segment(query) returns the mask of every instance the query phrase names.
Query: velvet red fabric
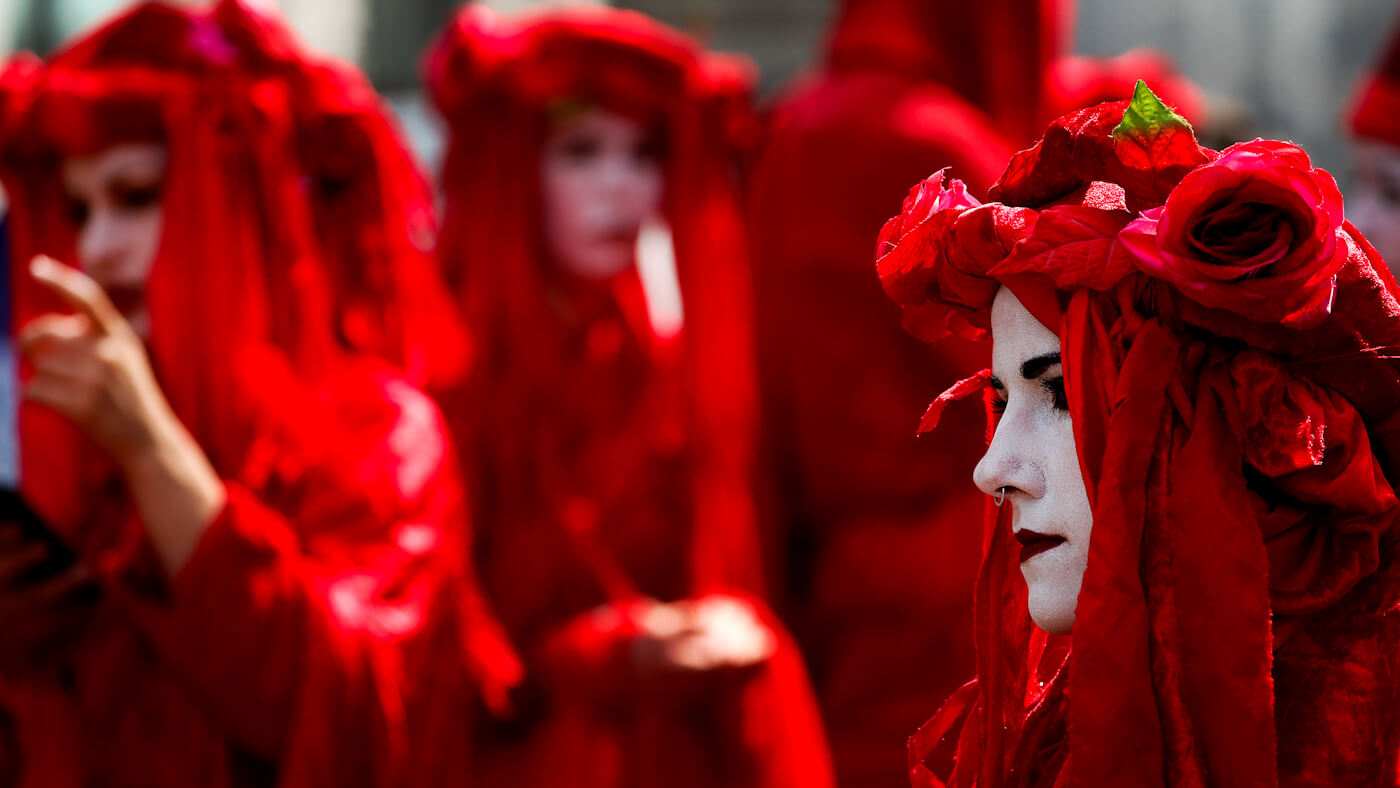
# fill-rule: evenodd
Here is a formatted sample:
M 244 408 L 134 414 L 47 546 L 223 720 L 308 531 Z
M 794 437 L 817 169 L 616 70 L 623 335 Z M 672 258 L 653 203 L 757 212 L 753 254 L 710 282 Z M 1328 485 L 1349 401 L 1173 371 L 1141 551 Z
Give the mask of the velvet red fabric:
M 756 291 L 766 464 L 773 468 L 772 532 L 768 536 L 775 590 L 808 658 L 827 724 L 842 786 L 886 786 L 903 778 L 903 742 L 934 706 L 974 674 L 969 612 L 980 536 L 968 525 L 980 521 L 985 499 L 968 483 L 984 432 L 977 420 L 951 420 L 936 438 L 916 439 L 917 411 L 964 371 L 985 365 L 985 350 L 970 343 L 930 347 L 901 331 L 897 314 L 870 273 L 870 250 L 908 182 L 949 165 L 981 196 L 1000 173 L 1015 146 L 1031 138 L 1034 115 L 1014 114 L 1040 102 L 1041 74 L 1055 50 L 1047 40 L 1059 26 L 1054 5 L 1037 2 L 951 3 L 851 0 L 842 4 L 823 63 L 785 90 L 770 110 L 749 178 L 747 202 Z
M 1353 99 L 1349 120 L 1351 132 L 1358 137 L 1384 143 L 1393 146 L 1400 146 L 1400 27 L 1395 27 L 1392 32 L 1372 70 L 1362 78 Z
M 470 461 L 481 536 L 480 566 L 492 600 L 525 657 L 530 683 L 513 718 L 489 733 L 480 779 L 484 784 L 551 785 L 561 767 L 580 785 L 830 785 L 828 755 L 800 657 L 775 618 L 761 612 L 780 644 L 775 658 L 751 675 L 696 679 L 670 687 L 649 686 L 631 665 L 638 598 L 674 601 L 715 593 L 740 594 L 764 611 L 753 488 L 756 417 L 748 277 L 735 183 L 737 149 L 753 134 L 748 105 L 752 76 L 746 63 L 704 53 L 690 40 L 635 13 L 574 8 L 510 20 L 469 5 L 453 21 L 427 59 L 429 89 L 452 130 L 444 180 L 448 200 L 440 253 L 479 343 L 472 384 L 442 399 Z M 664 137 L 665 215 L 672 233 L 685 324 L 674 337 L 653 329 L 635 270 L 601 281 L 582 281 L 561 271 L 544 251 L 538 164 L 554 108 L 596 105 L 658 124 Z M 618 615 L 590 613 L 609 602 Z
M 910 769 L 915 785 L 1037 786 L 1394 785 L 1400 777 L 1400 687 L 1391 670 L 1400 651 L 1395 612 L 1400 593 L 1396 552 L 1400 505 L 1391 486 L 1400 424 L 1394 414 L 1400 371 L 1391 350 L 1400 340 L 1400 289 L 1371 247 L 1342 217 L 1334 182 L 1293 145 L 1261 140 L 1217 152 L 1198 147 L 1187 126 L 1139 89 L 1136 99 L 1089 108 L 1057 120 L 1038 145 L 1016 157 L 991 195 L 1006 202 L 980 205 L 937 176 L 916 188 L 882 235 L 880 268 L 888 293 L 906 308 L 906 322 L 924 336 L 984 333 L 991 298 L 1004 285 L 1061 338 L 1066 389 L 1094 523 L 1088 566 L 1068 647 L 1035 635 L 1005 511 L 989 520 L 976 600 L 979 681 L 956 694 L 911 744 Z M 1229 213 L 1232 231 L 1211 230 Z
M 5 677 L 3 706 L 14 724 L 6 748 L 25 785 L 432 784 L 466 769 L 460 740 L 475 694 L 502 696 L 514 663 L 471 582 L 464 503 L 450 442 L 437 410 L 397 366 L 406 333 L 374 330 L 367 347 L 354 347 L 338 328 L 354 297 L 331 283 L 353 281 L 389 263 L 380 249 L 362 250 L 317 232 L 317 204 L 307 191 L 323 174 L 305 156 L 311 129 L 367 110 L 360 82 L 329 82 L 329 67 L 304 58 L 277 24 L 237 2 L 219 2 L 205 11 L 141 4 L 43 63 L 21 56 L 3 73 L 3 177 L 11 209 L 11 242 L 16 261 L 42 253 L 73 263 L 75 233 L 56 172 L 64 155 L 93 153 L 120 141 L 158 141 L 170 152 L 162 198 L 163 234 L 146 293 L 151 319 L 148 352 L 165 396 L 225 481 L 230 501 L 179 575 L 169 579 L 157 563 L 114 467 L 64 420 L 38 406 L 21 409 L 23 493 L 100 581 L 104 601 L 73 654 L 55 655 L 52 675 Z M 58 307 L 17 264 L 12 270 L 17 326 Z M 395 314 L 412 299 L 377 293 L 373 314 Z M 394 236 L 400 218 L 375 219 L 372 213 L 351 215 Z

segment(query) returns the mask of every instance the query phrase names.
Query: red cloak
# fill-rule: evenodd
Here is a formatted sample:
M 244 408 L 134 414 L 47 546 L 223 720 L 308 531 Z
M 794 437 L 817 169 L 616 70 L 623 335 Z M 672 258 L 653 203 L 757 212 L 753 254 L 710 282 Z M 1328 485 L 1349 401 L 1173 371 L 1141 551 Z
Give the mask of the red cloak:
M 939 701 L 973 675 L 970 606 L 979 540 L 970 524 L 980 521 L 983 498 L 968 484 L 984 430 L 974 419 L 948 425 L 948 434 L 916 439 L 917 411 L 966 368 L 983 366 L 982 351 L 972 346 L 931 348 L 908 336 L 878 285 L 869 261 L 880 227 L 908 183 L 949 165 L 979 190 L 991 185 L 1017 144 L 1033 135 L 1042 73 L 1053 54 L 1053 5 L 1041 2 L 934 3 L 899 0 L 850 0 L 844 3 L 822 67 L 790 88 L 773 107 L 751 177 L 748 201 L 755 274 L 767 458 L 776 470 L 775 588 L 809 659 L 843 786 L 887 785 L 902 778 L 902 743 Z
M 429 86 L 452 131 L 444 179 L 447 203 L 441 249 L 444 270 L 455 279 L 479 350 L 472 385 L 444 403 L 471 464 L 483 582 L 525 659 L 530 680 L 512 720 L 491 733 L 479 778 L 484 784 L 551 785 L 562 769 L 578 785 L 759 786 L 831 784 L 826 749 L 800 657 L 774 618 L 760 612 L 780 644 L 774 658 L 742 680 L 717 676 L 651 686 L 631 667 L 630 646 L 636 626 L 625 616 L 606 618 L 589 612 L 608 602 L 627 612 L 636 596 L 672 601 L 718 592 L 745 595 L 763 612 L 753 493 L 755 415 L 747 272 L 734 183 L 735 148 L 752 131 L 747 105 L 751 76 L 745 63 L 704 54 L 694 42 L 635 13 L 581 8 L 510 21 L 471 5 L 457 16 L 428 59 Z M 552 107 L 586 102 L 658 123 L 665 138 L 666 214 L 672 233 L 685 323 L 677 336 L 663 336 L 650 324 L 633 270 L 607 281 L 581 282 L 553 266 L 542 248 L 538 165 Z
M 228 502 L 177 576 L 161 569 L 112 465 L 63 419 L 36 406 L 21 410 L 22 490 L 89 569 L 101 587 L 101 602 L 78 644 L 42 674 L 4 677 L 0 705 L 8 717 L 2 755 L 26 785 L 428 785 L 463 775 L 473 696 L 502 695 L 512 656 L 493 628 L 471 580 L 465 512 L 454 452 L 435 406 L 404 375 L 410 334 L 375 316 L 355 342 L 337 318 L 357 310 L 349 283 L 390 265 L 386 251 L 358 249 L 317 232 L 318 186 L 328 170 L 306 152 L 362 154 L 357 144 L 389 130 L 382 116 L 359 129 L 371 111 L 359 78 L 304 58 L 279 26 L 237 2 L 220 2 L 205 12 L 143 4 L 61 51 L 47 65 L 21 56 L 3 73 L 3 178 L 11 204 L 11 244 L 17 262 L 41 253 L 74 262 L 74 233 L 56 174 L 62 156 L 96 152 L 117 142 L 156 140 L 169 150 L 161 246 L 146 289 L 152 324 L 147 351 L 167 399 L 226 483 Z M 15 265 L 16 326 L 59 306 Z M 414 180 L 406 161 L 371 156 L 385 182 Z M 373 315 L 394 315 L 413 300 L 392 290 L 377 295 Z M 368 232 L 404 235 L 406 226 L 390 217 Z

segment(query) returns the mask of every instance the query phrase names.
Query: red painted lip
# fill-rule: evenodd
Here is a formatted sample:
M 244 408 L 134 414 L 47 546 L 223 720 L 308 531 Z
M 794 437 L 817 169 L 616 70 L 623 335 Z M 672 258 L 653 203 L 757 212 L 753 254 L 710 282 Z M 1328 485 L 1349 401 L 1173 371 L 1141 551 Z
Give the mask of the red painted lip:
M 1054 548 L 1067 541 L 1064 537 L 1044 534 L 1027 529 L 1022 529 L 1013 534 L 1014 538 L 1023 545 L 1020 554 L 1020 562 L 1023 563 L 1038 555 Z

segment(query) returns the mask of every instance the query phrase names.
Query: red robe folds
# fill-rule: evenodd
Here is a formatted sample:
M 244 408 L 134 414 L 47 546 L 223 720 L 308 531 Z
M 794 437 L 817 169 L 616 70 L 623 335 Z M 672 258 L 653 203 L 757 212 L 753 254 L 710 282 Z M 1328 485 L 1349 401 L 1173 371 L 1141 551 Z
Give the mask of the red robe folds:
M 948 425 L 949 433 L 916 440 L 917 412 L 964 369 L 982 367 L 981 351 L 970 346 L 930 348 L 908 336 L 880 288 L 869 261 L 880 227 L 909 183 L 947 166 L 979 191 L 992 183 L 1017 145 L 1032 135 L 1040 73 L 1051 54 L 1052 15 L 1038 2 L 937 3 L 899 0 L 850 0 L 844 4 L 823 68 L 791 88 L 773 109 L 748 191 L 768 455 L 777 471 L 779 533 L 772 537 L 782 600 L 809 658 L 843 786 L 890 785 L 903 779 L 903 741 L 941 700 L 974 674 L 970 608 L 983 500 L 969 482 L 985 431 L 974 419 Z M 992 81 L 982 63 L 1007 70 Z
M 464 503 L 453 450 L 437 409 L 403 373 L 386 363 L 347 353 L 331 331 L 354 300 L 346 283 L 375 268 L 317 229 L 313 188 L 327 171 L 307 162 L 307 146 L 326 154 L 354 139 L 356 93 L 299 54 L 279 27 L 234 1 L 201 11 L 141 5 L 42 64 L 21 57 L 3 74 L 3 178 L 12 207 L 12 247 L 19 262 L 39 253 L 74 261 L 74 233 L 55 173 L 62 156 L 97 152 L 116 142 L 155 140 L 167 145 L 169 163 L 162 196 L 164 236 L 146 290 L 152 328 L 147 347 L 162 391 L 224 480 L 229 501 L 175 577 L 161 569 L 113 466 L 62 418 L 35 406 L 21 412 L 23 492 L 98 581 L 102 599 L 72 652 L 53 654 L 50 671 L 0 678 L 0 756 L 24 786 L 438 785 L 464 776 L 474 695 L 501 696 L 513 659 L 475 593 L 470 574 Z M 404 368 L 412 342 L 387 319 L 375 316 L 358 338 Z M 60 307 L 15 266 L 16 325 Z M 397 294 L 381 292 L 371 315 L 395 315 L 404 305 Z M 388 218 L 376 227 L 390 239 L 403 227 Z
M 444 182 L 448 197 L 442 249 L 444 269 L 459 280 L 465 309 L 479 342 L 476 378 L 468 389 L 443 399 L 472 467 L 483 582 L 528 665 L 528 681 L 511 718 L 482 735 L 480 782 L 490 785 L 552 785 L 561 778 L 582 786 L 818 786 L 831 784 L 827 754 L 800 658 L 790 640 L 763 606 L 752 490 L 754 415 L 746 270 L 734 186 L 734 147 L 748 132 L 748 74 L 738 63 L 704 54 L 689 40 L 634 13 L 582 8 L 516 22 L 470 6 L 457 17 L 429 58 L 429 83 L 452 134 Z M 630 270 L 607 281 L 581 282 L 557 269 L 542 251 L 538 166 L 550 109 L 579 102 L 658 122 L 665 135 L 666 216 L 673 234 L 685 326 L 673 337 L 652 328 L 637 274 Z M 771 661 L 739 673 L 647 679 L 634 669 L 632 654 L 643 597 L 670 602 L 716 593 L 738 595 L 756 606 L 778 644 Z

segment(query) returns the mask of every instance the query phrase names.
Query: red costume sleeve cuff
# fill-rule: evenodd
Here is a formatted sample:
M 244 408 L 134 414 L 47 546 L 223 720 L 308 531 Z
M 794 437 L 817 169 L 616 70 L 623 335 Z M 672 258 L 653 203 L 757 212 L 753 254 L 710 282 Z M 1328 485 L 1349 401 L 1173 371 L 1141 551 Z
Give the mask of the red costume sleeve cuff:
M 152 631 L 160 647 L 206 691 L 240 742 L 264 755 L 276 755 L 284 737 L 303 660 L 311 600 L 297 569 L 302 560 L 294 534 L 280 515 L 270 510 L 239 485 L 227 483 L 227 504 L 208 526 L 187 563 L 171 581 L 170 603 Z
M 576 617 L 547 636 L 543 645 L 540 664 L 543 680 L 554 693 L 592 704 L 605 704 L 624 695 L 637 681 L 631 651 L 632 643 L 639 630 L 629 605 L 618 608 L 602 608 Z

